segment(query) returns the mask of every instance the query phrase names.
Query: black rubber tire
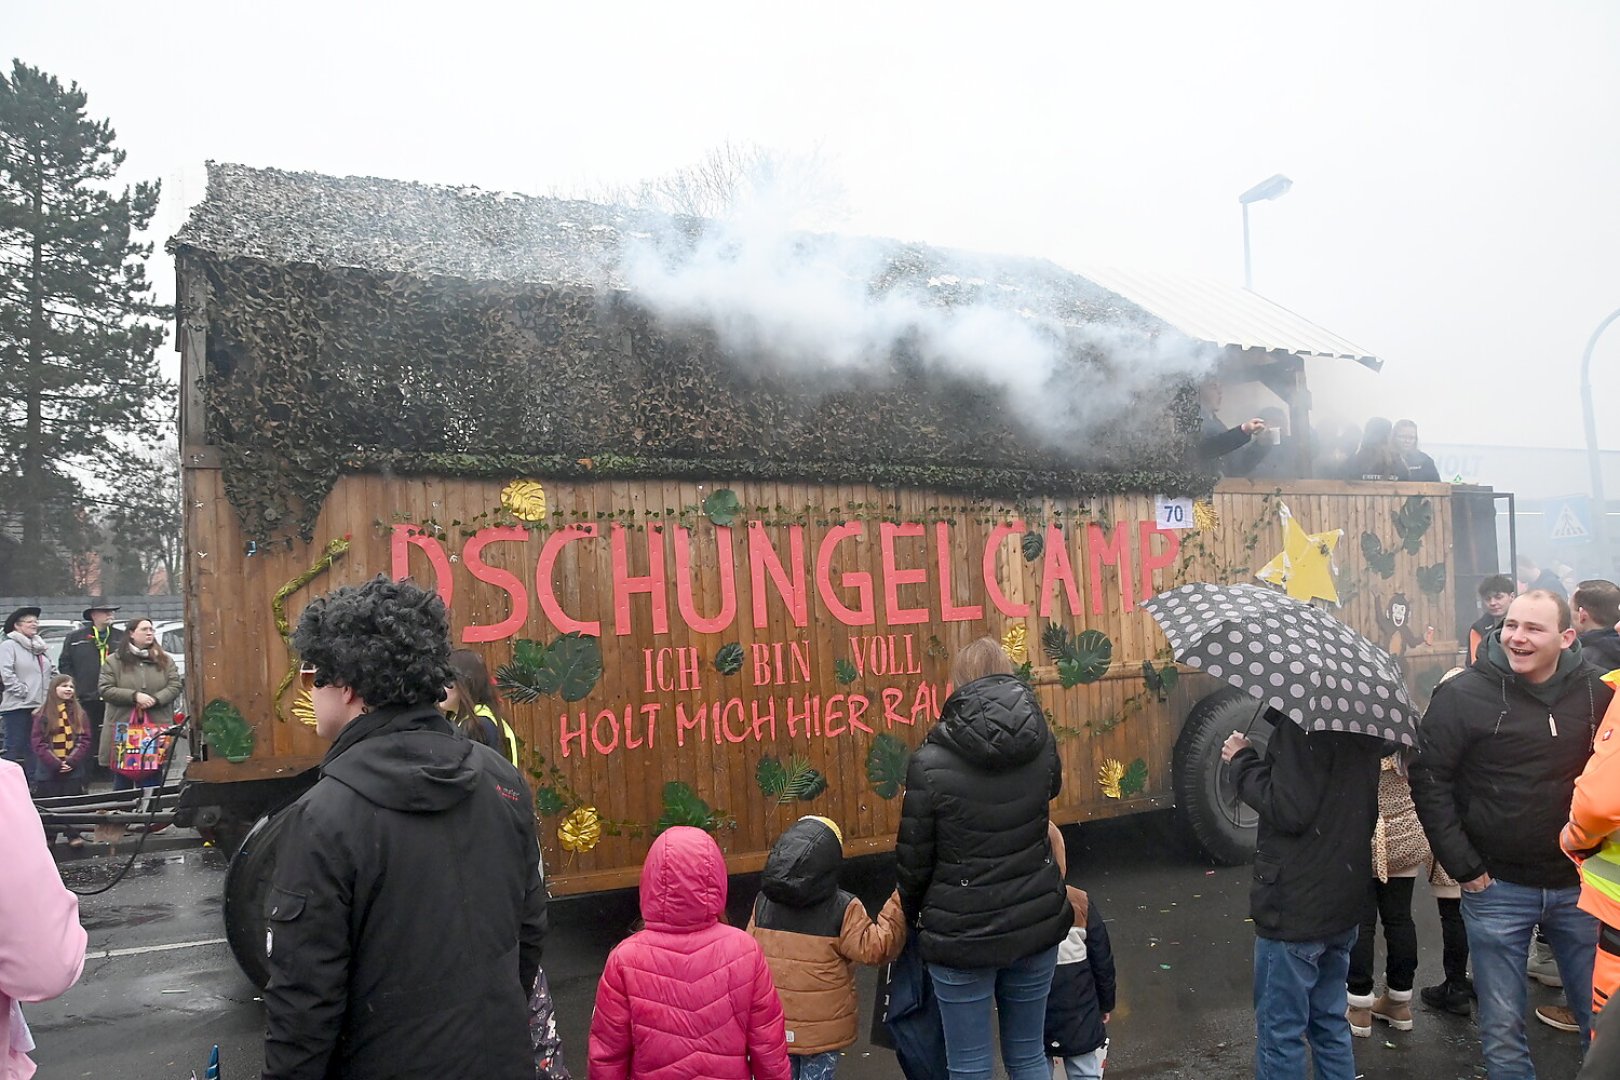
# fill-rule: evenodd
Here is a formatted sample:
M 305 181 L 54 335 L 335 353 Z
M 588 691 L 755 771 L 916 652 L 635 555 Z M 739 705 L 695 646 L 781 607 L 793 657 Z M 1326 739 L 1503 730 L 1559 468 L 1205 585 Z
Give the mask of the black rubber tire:
M 224 918 L 229 947 L 245 975 L 261 990 L 267 985 L 269 977 L 267 960 L 265 903 L 276 864 L 277 846 L 290 814 L 279 812 L 262 816 L 248 832 L 229 864 L 225 881 Z
M 1177 819 L 1203 854 L 1217 865 L 1236 865 L 1252 861 L 1256 845 L 1258 818 L 1252 810 L 1237 799 L 1228 766 L 1221 760 L 1221 746 L 1232 731 L 1246 731 L 1255 749 L 1264 754 L 1272 728 L 1263 715 L 1256 721 L 1257 701 L 1234 688 L 1224 688 L 1201 699 L 1188 714 L 1174 749 L 1172 763 Z

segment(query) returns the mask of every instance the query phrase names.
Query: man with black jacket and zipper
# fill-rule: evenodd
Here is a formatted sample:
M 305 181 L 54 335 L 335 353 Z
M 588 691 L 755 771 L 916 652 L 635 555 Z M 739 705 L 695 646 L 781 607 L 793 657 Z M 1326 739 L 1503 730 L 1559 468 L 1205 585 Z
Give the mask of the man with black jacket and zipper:
M 104 721 L 106 704 L 99 697 L 99 679 L 101 668 L 109 656 L 117 652 L 124 640 L 124 632 L 111 624 L 114 615 L 120 608 L 98 597 L 82 612 L 87 625 L 71 633 L 65 638 L 58 665 L 60 672 L 73 678 L 76 696 L 89 722 L 89 746 L 98 747 L 99 732 Z M 93 771 L 102 767 L 91 761 L 90 766 Z
M 1490 1080 L 1518 1080 L 1535 1075 L 1525 1030 L 1526 966 L 1533 929 L 1539 924 L 1555 954 L 1567 998 L 1584 1035 L 1589 1031 L 1593 958 L 1599 928 L 1594 918 L 1578 909 L 1579 874 L 1559 848 L 1559 834 L 1568 818 L 1574 784 L 1591 754 L 1593 735 L 1613 693 L 1581 655 L 1567 602 L 1560 595 L 1538 588 L 1520 596 L 1511 603 L 1500 629 L 1488 635 L 1472 668 L 1439 686 L 1420 727 L 1420 754 L 1410 770 L 1414 801 L 1435 857 L 1462 886 L 1462 910 L 1472 956 L 1486 1071 Z
M 528 1001 L 539 967 L 546 913 L 531 795 L 519 773 L 498 752 L 464 737 L 438 711 L 437 702 L 452 676 L 447 612 L 438 594 L 380 576 L 363 586 L 340 589 L 306 606 L 293 637 L 322 737 L 333 740 L 316 784 L 288 809 L 268 901 L 265 1080 L 291 1080 L 477 1077 L 481 1080 L 534 1080 L 528 1029 Z
M 1308 1040 L 1318 1080 L 1354 1080 L 1356 1072 L 1347 1013 L 1349 962 L 1373 870 L 1371 841 L 1377 817 L 1377 797 L 1383 742 L 1365 735 L 1328 731 L 1306 732 L 1285 714 L 1267 710 L 1274 727 L 1263 760 L 1242 733 L 1233 732 L 1222 748 L 1240 798 L 1260 816 L 1250 900 L 1251 915 L 1257 937 L 1254 953 L 1254 999 L 1257 1033 L 1255 1080 L 1297 1080 L 1307 1075 L 1305 1051 Z
M 1606 579 L 1590 579 L 1579 583 L 1571 598 L 1573 624 L 1587 661 L 1605 673 L 1620 668 L 1620 634 L 1616 624 L 1620 622 L 1620 586 Z

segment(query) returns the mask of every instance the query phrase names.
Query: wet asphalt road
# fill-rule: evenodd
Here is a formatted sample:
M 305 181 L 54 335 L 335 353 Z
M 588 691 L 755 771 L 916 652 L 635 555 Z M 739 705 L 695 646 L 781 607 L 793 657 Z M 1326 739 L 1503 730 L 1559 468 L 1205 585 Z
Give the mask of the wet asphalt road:
M 28 1006 L 42 1080 L 73 1077 L 178 1080 L 201 1073 L 212 1044 L 220 1044 L 224 1080 L 258 1077 L 262 1061 L 262 1004 L 222 943 L 221 895 L 225 863 L 218 852 L 200 849 L 143 856 L 130 876 L 108 893 L 80 901 L 90 954 L 81 983 L 58 1001 Z M 1179 845 L 1164 814 L 1068 829 L 1072 881 L 1093 894 L 1110 925 L 1120 985 L 1107 1075 L 1113 1080 L 1158 1077 L 1192 1080 L 1236 1080 L 1251 1075 L 1253 1036 L 1250 990 L 1252 933 L 1246 917 L 1247 868 L 1211 869 Z M 584 1080 L 584 1042 L 597 978 L 607 953 L 636 914 L 634 893 L 554 901 L 545 964 L 558 1005 L 567 1056 L 578 1080 Z M 1473 1022 L 1418 1009 L 1416 1030 L 1398 1034 L 1379 1024 L 1370 1040 L 1355 1040 L 1359 1072 L 1370 1079 L 1433 1080 L 1483 1076 Z M 1578 1070 L 1577 1039 L 1531 1022 L 1532 1045 L 1542 1080 L 1570 1080 Z M 863 1039 L 849 1050 L 839 1071 L 843 1080 L 900 1077 L 891 1053 L 868 1046 Z M 1433 903 L 1421 885 L 1415 905 L 1423 948 L 1419 986 L 1438 980 L 1439 932 Z M 850 865 L 844 884 L 875 906 L 892 886 L 892 867 L 875 858 Z M 68 884 L 84 889 L 106 882 L 119 860 L 93 859 L 63 863 Z M 758 879 L 745 875 L 732 881 L 732 917 L 742 923 Z M 862 1035 L 869 1029 L 874 974 L 862 971 Z M 1531 1004 L 1557 1001 L 1556 992 L 1532 987 Z

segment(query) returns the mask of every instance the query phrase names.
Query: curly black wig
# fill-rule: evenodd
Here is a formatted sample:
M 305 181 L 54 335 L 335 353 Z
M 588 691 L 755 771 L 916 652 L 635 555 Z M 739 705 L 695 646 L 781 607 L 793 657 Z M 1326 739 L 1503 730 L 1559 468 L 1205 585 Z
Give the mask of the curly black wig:
M 360 586 L 343 587 L 310 602 L 302 613 L 292 637 L 293 648 L 305 664 L 313 665 L 320 677 L 350 688 L 371 707 L 437 703 L 454 675 L 449 663 L 451 649 L 447 609 L 438 594 L 406 581 L 394 581 L 382 574 Z

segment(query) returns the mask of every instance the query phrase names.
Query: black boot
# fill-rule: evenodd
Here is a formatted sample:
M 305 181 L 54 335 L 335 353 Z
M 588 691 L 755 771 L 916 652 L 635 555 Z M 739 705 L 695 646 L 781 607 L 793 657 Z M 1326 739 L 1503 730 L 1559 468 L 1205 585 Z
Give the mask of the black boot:
M 1473 991 L 1469 980 L 1461 983 L 1447 981 L 1422 989 L 1420 993 L 1421 1000 L 1429 1008 L 1462 1016 L 1470 1016 Z

